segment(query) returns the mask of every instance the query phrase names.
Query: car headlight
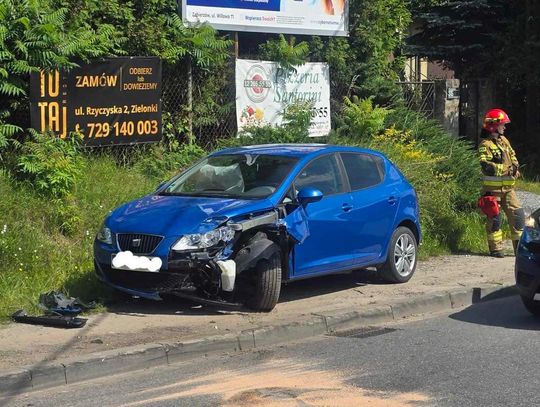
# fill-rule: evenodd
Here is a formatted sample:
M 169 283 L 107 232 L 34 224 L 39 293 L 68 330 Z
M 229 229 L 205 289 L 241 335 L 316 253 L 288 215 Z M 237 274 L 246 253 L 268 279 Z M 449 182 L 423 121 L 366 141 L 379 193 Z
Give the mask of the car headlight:
M 112 243 L 112 233 L 110 229 L 103 224 L 101 228 L 96 237 L 97 240 L 103 243 L 105 243 L 111 245 Z
M 184 236 L 173 245 L 172 250 L 177 251 L 191 250 L 208 248 L 216 245 L 220 242 L 228 243 L 234 239 L 235 233 L 234 229 L 228 226 L 224 226 L 202 234 L 192 234 Z
M 524 252 L 529 253 L 538 253 L 540 248 L 540 230 L 536 229 L 537 228 L 526 227 L 523 232 L 520 242 L 519 246 Z

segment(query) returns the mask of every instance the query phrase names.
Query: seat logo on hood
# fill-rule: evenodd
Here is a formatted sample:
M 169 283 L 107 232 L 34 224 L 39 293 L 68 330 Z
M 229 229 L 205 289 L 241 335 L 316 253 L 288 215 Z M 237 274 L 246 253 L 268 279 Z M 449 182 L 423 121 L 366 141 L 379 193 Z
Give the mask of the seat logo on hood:
M 134 248 L 139 248 L 141 245 L 142 240 L 140 239 L 133 239 L 131 245 Z

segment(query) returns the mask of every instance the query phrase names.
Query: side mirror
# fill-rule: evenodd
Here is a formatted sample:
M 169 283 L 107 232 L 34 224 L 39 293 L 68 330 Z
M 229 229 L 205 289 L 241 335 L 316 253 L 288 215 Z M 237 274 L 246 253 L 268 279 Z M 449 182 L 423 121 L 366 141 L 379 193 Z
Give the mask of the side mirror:
M 305 187 L 300 190 L 297 195 L 297 198 L 300 204 L 305 206 L 306 205 L 310 203 L 312 203 L 320 201 L 323 197 L 323 193 L 319 190 L 315 188 L 309 187 Z

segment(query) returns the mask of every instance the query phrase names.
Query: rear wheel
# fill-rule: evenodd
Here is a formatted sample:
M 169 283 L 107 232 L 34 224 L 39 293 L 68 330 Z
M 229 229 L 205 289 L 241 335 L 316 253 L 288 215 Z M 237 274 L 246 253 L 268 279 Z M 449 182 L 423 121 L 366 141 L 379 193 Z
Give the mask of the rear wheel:
M 262 260 L 258 262 L 254 272 L 255 272 L 254 291 L 250 295 L 246 305 L 255 310 L 269 312 L 274 308 L 278 301 L 281 288 L 282 277 L 281 258 L 278 251 L 267 260 Z
M 521 297 L 522 301 L 526 309 L 532 314 L 536 317 L 540 317 L 540 301 L 536 301 L 532 299 L 522 296 Z
M 410 280 L 415 271 L 417 263 L 417 241 L 412 231 L 406 227 L 398 227 L 394 232 L 390 241 L 387 258 L 386 262 L 379 269 L 383 278 L 389 282 L 398 283 L 404 283 Z

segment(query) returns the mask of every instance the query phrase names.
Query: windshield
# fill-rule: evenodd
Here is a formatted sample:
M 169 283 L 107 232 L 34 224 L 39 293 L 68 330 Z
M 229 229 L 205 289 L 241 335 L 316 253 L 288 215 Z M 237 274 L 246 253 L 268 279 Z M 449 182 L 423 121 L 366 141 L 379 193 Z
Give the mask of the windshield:
M 181 195 L 231 197 L 250 199 L 268 197 L 277 189 L 297 162 L 297 158 L 269 155 L 236 154 L 208 157 L 204 159 L 194 166 L 172 180 L 169 186 L 159 194 L 164 195 Z

